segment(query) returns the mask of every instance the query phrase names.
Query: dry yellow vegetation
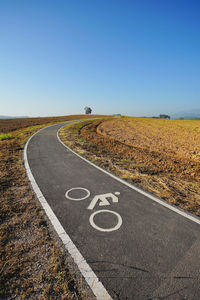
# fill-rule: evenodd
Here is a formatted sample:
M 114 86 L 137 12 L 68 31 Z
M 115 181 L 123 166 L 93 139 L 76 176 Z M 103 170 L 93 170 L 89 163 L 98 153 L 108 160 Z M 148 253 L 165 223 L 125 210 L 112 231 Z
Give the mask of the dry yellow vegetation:
M 127 118 L 122 118 L 108 121 L 101 124 L 98 128 L 100 132 L 119 141 L 129 145 L 143 148 L 147 148 L 153 151 L 166 152 L 167 154 L 200 162 L 200 120 L 168 120 L 162 119 L 140 118 Z

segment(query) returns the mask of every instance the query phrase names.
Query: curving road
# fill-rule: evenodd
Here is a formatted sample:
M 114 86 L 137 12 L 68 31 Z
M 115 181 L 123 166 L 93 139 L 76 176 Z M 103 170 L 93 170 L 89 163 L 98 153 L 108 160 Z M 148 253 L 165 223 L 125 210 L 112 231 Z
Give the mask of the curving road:
M 27 147 L 27 157 L 31 172 L 40 190 L 59 221 L 86 262 L 100 281 L 107 292 L 104 297 L 96 292 L 90 283 L 91 288 L 98 299 L 106 299 L 109 295 L 114 299 L 175 299 L 200 299 L 200 224 L 199 219 L 191 217 L 178 210 L 174 211 L 163 205 L 163 202 L 136 190 L 103 172 L 80 158 L 62 145 L 57 137 L 57 131 L 64 124 L 59 124 L 42 130 L 31 138 Z

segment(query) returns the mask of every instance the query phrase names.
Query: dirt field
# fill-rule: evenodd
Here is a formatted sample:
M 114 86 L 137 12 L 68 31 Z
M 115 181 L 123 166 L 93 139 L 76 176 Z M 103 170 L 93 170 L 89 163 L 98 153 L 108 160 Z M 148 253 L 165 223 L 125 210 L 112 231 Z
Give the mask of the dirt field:
M 91 299 L 86 296 L 82 278 L 75 276 L 73 269 L 73 265 L 70 257 L 58 240 L 47 218 L 30 186 L 23 163 L 23 150 L 25 143 L 30 136 L 39 129 L 49 124 L 49 118 L 41 120 L 19 119 L 18 127 L 24 128 L 13 132 L 7 138 L 0 140 L 0 245 L 0 299 Z M 4 128 L 4 132 L 8 132 L 15 127 L 18 120 L 12 119 L 2 123 L 9 126 Z M 78 115 L 80 116 L 66 116 L 64 121 L 75 119 L 81 119 L 89 116 Z M 47 124 L 28 127 L 30 123 L 35 124 L 42 123 L 46 120 Z M 56 122 L 63 121 L 63 119 L 56 118 Z
M 88 118 L 93 117 L 98 117 L 100 116 L 92 115 L 72 115 L 70 116 L 52 117 L 32 118 L 26 118 L 6 119 L 0 119 L 0 134 L 2 133 L 6 133 L 21 129 L 32 126 L 48 124 L 49 123 L 63 122 L 71 120 L 76 120 Z
M 200 120 L 167 120 L 161 119 L 139 118 L 123 118 L 121 119 L 117 119 L 100 124 L 97 129 L 99 133 L 105 136 L 109 136 L 116 140 L 131 146 L 143 149 L 149 149 L 149 151 L 155 151 L 161 153 L 166 153 L 174 157 L 178 157 L 183 159 L 188 159 L 193 161 L 200 162 Z
M 66 130 L 61 131 L 66 143 L 84 156 L 92 160 L 97 164 L 130 182 L 171 203 L 200 216 L 200 121 L 171 120 L 167 120 L 144 118 L 126 118 L 123 117 L 110 120 L 96 121 L 91 124 L 85 125 L 81 128 L 80 124 L 71 126 Z M 76 131 L 76 126 L 80 128 Z

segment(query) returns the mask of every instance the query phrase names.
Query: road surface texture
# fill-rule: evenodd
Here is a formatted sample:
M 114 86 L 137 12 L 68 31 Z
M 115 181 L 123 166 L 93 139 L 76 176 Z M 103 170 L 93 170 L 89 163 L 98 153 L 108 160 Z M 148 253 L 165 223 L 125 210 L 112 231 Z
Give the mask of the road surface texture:
M 57 138 L 57 132 L 61 124 L 46 128 L 34 135 L 28 144 L 27 155 L 31 171 L 41 191 L 55 214 L 71 239 L 110 295 L 114 299 L 176 299 L 200 299 L 200 225 L 169 209 L 118 181 L 89 164 L 64 147 Z

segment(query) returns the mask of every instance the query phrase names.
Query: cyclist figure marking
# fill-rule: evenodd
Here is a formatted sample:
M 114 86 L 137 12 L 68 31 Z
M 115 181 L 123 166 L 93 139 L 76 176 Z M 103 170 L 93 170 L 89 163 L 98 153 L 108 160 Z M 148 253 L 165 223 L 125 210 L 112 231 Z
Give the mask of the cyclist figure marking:
M 117 203 L 118 201 L 118 197 L 112 193 L 105 193 L 107 194 L 96 195 L 91 202 L 87 209 L 91 210 L 94 209 L 95 206 L 99 199 L 100 201 L 99 206 L 105 206 L 110 205 L 110 201 L 109 203 L 108 199 L 111 199 L 114 204 L 114 202 Z M 117 192 L 115 194 L 119 195 L 121 193 Z

